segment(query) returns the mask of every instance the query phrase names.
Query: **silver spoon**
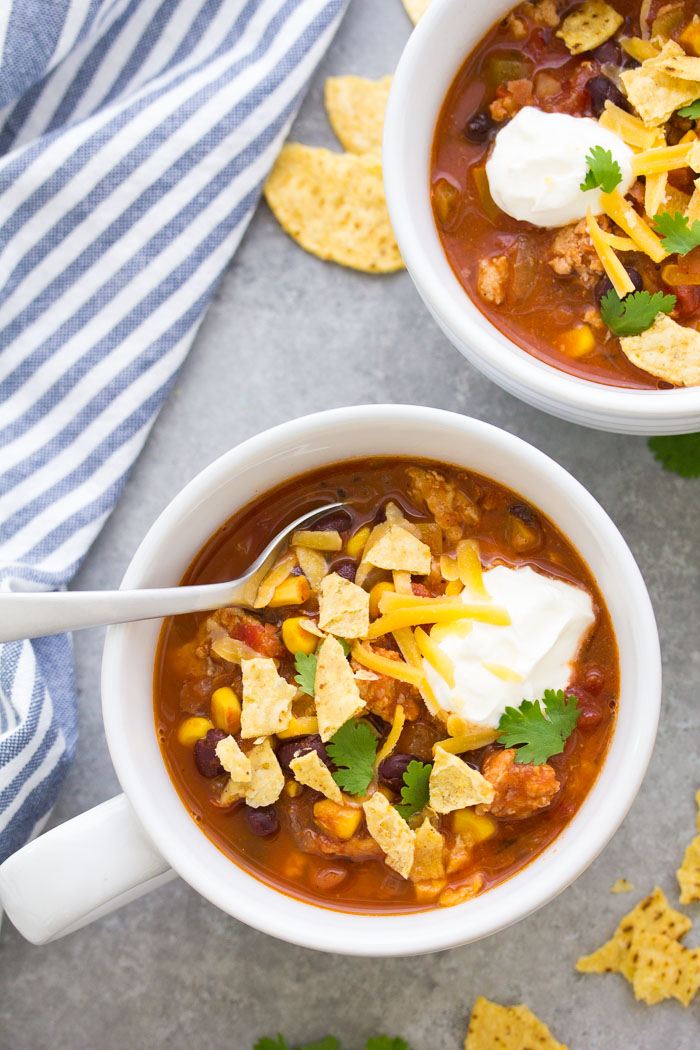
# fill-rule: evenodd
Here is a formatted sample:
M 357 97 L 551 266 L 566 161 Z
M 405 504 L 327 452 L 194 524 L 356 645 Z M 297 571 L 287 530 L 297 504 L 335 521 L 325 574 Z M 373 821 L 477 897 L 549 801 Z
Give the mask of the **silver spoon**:
M 17 592 L 0 594 L 0 642 L 43 636 L 81 629 L 199 611 L 211 611 L 231 605 L 251 608 L 260 582 L 272 566 L 283 543 L 295 530 L 311 524 L 329 512 L 341 508 L 344 504 L 336 502 L 306 513 L 287 526 L 269 543 L 243 576 L 235 580 L 216 584 L 150 589 L 85 592 Z

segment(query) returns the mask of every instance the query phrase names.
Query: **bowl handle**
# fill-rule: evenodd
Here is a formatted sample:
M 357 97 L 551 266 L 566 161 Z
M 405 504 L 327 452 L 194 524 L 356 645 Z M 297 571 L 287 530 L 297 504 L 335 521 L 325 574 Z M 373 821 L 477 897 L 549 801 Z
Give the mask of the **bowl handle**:
M 46 832 L 10 856 L 0 867 L 0 900 L 10 920 L 25 938 L 35 944 L 45 944 L 75 930 L 137 898 L 171 879 L 175 875 L 144 833 L 124 795 L 120 795 Z

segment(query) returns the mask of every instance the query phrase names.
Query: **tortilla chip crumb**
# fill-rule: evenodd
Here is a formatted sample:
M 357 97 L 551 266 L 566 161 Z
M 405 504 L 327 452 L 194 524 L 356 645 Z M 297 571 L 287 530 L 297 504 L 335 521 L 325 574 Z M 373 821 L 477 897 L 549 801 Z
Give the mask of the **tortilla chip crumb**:
M 623 71 L 620 75 L 630 101 L 637 110 L 642 119 L 648 126 L 655 127 L 665 123 L 677 109 L 697 99 L 700 95 L 700 82 L 685 80 L 675 75 L 670 75 L 664 70 L 670 60 L 686 57 L 684 50 L 674 41 L 668 40 L 658 55 L 645 61 L 637 68 Z
M 680 899 L 681 904 L 700 902 L 700 833 L 690 842 L 685 852 L 683 863 L 676 873 L 681 890 Z M 696 802 L 698 806 L 698 812 L 696 818 L 696 828 L 700 831 L 700 789 L 696 795 Z
M 413 882 L 420 882 L 438 880 L 444 880 L 445 868 L 443 859 L 444 841 L 443 837 L 437 829 L 433 827 L 429 819 L 425 818 L 424 823 L 415 831 L 415 853 L 413 866 L 410 873 L 410 877 Z
M 566 1045 L 560 1043 L 554 1038 L 546 1025 L 542 1022 L 524 1005 L 505 1007 L 479 996 L 474 1005 L 465 1042 L 465 1050 L 537 1050 L 567 1050 Z
M 629 360 L 639 368 L 677 386 L 689 386 L 700 385 L 700 332 L 681 325 L 665 314 L 659 314 L 651 327 L 637 336 L 625 336 L 620 339 L 621 348 Z
M 634 888 L 634 884 L 632 883 L 624 877 L 619 877 L 611 887 L 610 892 L 617 894 L 631 892 Z
M 339 637 L 353 639 L 366 637 L 369 630 L 369 594 L 359 586 L 336 573 L 330 573 L 322 582 L 319 603 L 319 628 Z
M 251 763 L 248 757 L 243 753 L 234 737 L 230 735 L 217 742 L 216 753 L 224 769 L 234 781 L 243 782 L 251 781 Z
M 361 698 L 352 669 L 339 642 L 333 637 L 328 637 L 322 644 L 318 654 L 315 681 L 315 696 L 319 730 L 322 741 L 326 742 L 350 718 L 365 707 L 365 703 Z
M 384 852 L 387 865 L 407 880 L 413 867 L 415 852 L 415 834 L 383 794 L 377 790 L 363 806 L 369 833 Z
M 612 37 L 624 21 L 623 17 L 613 8 L 602 0 L 589 0 L 565 18 L 556 36 L 562 40 L 573 55 L 594 49 Z
M 297 691 L 296 686 L 288 684 L 279 674 L 272 658 L 241 659 L 243 701 L 241 716 L 241 736 L 245 739 L 269 736 L 288 727 L 291 716 L 291 703 Z
M 381 155 L 384 115 L 393 77 L 388 76 L 375 80 L 350 75 L 327 78 L 325 86 L 325 106 L 333 130 L 346 150 L 355 154 L 374 153 Z
M 290 763 L 290 768 L 297 782 L 319 792 L 340 805 L 343 801 L 343 796 L 330 771 L 320 758 L 316 751 L 309 751 L 293 759 Z
M 420 575 L 428 575 L 431 567 L 431 548 L 401 526 L 392 524 L 388 531 L 371 548 L 364 558 L 366 562 L 378 568 L 394 571 L 403 571 Z
M 490 804 L 493 800 L 495 792 L 493 786 L 482 774 L 468 766 L 463 760 L 438 746 L 435 753 L 435 758 L 429 781 L 430 805 L 438 813 L 443 814 L 479 804 Z
M 429 6 L 432 0 L 402 0 L 405 9 L 414 25 L 418 22 Z

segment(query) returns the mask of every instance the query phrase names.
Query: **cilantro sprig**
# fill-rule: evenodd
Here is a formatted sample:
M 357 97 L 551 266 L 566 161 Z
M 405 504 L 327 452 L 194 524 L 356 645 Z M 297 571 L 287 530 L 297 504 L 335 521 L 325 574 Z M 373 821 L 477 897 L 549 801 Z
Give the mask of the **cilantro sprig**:
M 598 145 L 591 148 L 585 159 L 588 167 L 584 181 L 580 185 L 580 190 L 585 191 L 600 188 L 606 193 L 611 193 L 622 181 L 622 174 L 619 163 L 613 159 L 611 150 L 607 150 Z
M 700 99 L 698 99 L 677 111 L 680 116 L 692 119 L 700 119 Z
M 297 673 L 293 679 L 305 693 L 312 697 L 314 696 L 316 669 L 317 671 L 317 655 L 314 653 L 308 655 L 298 651 L 295 655 L 295 669 Z
M 361 722 L 356 723 L 352 717 L 331 737 L 326 746 L 330 758 L 338 768 L 332 775 L 335 781 L 342 790 L 352 795 L 364 795 L 374 775 L 374 766 L 377 750 L 377 737 L 367 723 Z
M 660 291 L 652 294 L 645 290 L 631 293 L 621 299 L 613 288 L 601 299 L 600 310 L 602 319 L 612 332 L 619 337 L 638 335 L 650 327 L 659 313 L 669 313 L 675 307 L 676 299 L 674 295 L 665 295 Z
M 700 433 L 653 437 L 648 440 L 649 447 L 657 461 L 668 471 L 673 472 L 685 478 L 691 478 L 700 477 Z
M 517 746 L 515 761 L 520 764 L 531 763 L 537 765 L 545 763 L 551 756 L 562 753 L 566 741 L 578 722 L 579 712 L 577 698 L 573 695 L 565 696 L 563 691 L 545 690 L 543 700 L 523 701 L 519 708 L 507 707 L 499 722 L 500 742 L 507 747 Z
M 656 232 L 661 236 L 661 244 L 668 254 L 675 253 L 685 255 L 700 245 L 700 222 L 695 221 L 691 224 L 688 218 L 678 211 L 673 216 L 669 213 L 662 213 L 654 216 L 654 224 Z
M 412 1050 L 403 1038 L 381 1035 L 367 1040 L 365 1044 L 365 1050 Z M 320 1041 L 302 1045 L 296 1050 L 339 1050 L 340 1046 L 338 1039 L 333 1036 L 327 1036 Z M 255 1045 L 253 1050 L 290 1050 L 282 1035 L 278 1035 L 277 1040 L 269 1038 L 262 1038 Z
M 395 807 L 401 816 L 407 821 L 426 806 L 429 800 L 429 780 L 433 765 L 414 760 L 410 762 L 404 773 L 401 794 L 402 803 Z

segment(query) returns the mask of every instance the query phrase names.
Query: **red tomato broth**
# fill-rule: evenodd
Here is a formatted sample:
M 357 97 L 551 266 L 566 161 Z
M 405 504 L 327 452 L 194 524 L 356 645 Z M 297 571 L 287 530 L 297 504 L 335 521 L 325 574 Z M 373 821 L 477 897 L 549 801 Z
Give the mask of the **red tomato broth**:
M 594 115 L 585 81 L 605 71 L 594 52 L 572 56 L 554 28 L 537 25 L 527 18 L 528 34 L 524 40 L 515 40 L 505 18 L 496 23 L 467 58 L 453 82 L 444 101 L 436 124 L 431 157 L 431 195 L 436 227 L 452 270 L 476 306 L 499 331 L 536 358 L 569 374 L 598 383 L 627 388 L 667 389 L 672 385 L 635 367 L 623 353 L 618 340 L 603 324 L 591 325 L 596 344 L 592 352 L 580 358 L 569 356 L 555 344 L 567 331 L 589 322 L 591 309 L 599 310 L 593 288 L 586 288 L 572 276 L 557 276 L 545 260 L 560 228 L 546 229 L 513 219 L 501 210 L 475 182 L 475 171 L 483 170 L 494 136 L 480 144 L 467 141 L 464 131 L 468 121 L 495 99 L 497 84 L 488 83 L 489 63 L 511 51 L 531 67 L 527 77 L 536 81 L 538 74 L 548 74 L 561 82 L 561 91 L 532 101 L 541 110 L 590 117 Z M 642 252 L 623 252 L 624 266 L 638 270 L 646 290 L 677 294 L 677 316 L 683 325 L 700 327 L 700 297 L 693 286 L 668 287 L 661 279 L 662 264 L 656 264 Z M 512 261 L 510 284 L 504 303 L 499 306 L 484 299 L 477 289 L 478 260 L 507 254 Z M 614 7 L 626 20 L 618 35 L 639 35 L 639 0 L 611 0 Z M 444 180 L 458 192 L 450 207 L 437 198 L 445 192 Z M 670 183 L 687 183 L 685 172 L 670 172 Z M 579 6 L 578 2 L 559 5 L 560 18 Z M 664 0 L 653 0 L 650 18 L 663 6 Z M 671 35 L 676 38 L 684 26 L 680 26 Z M 516 14 L 522 13 L 522 4 L 512 10 Z M 497 132 L 506 121 L 494 124 Z M 688 5 L 688 20 L 694 13 Z
M 507 508 L 524 503 L 517 495 L 494 482 L 468 471 L 421 461 L 379 458 L 338 464 L 297 477 L 252 502 L 224 524 L 196 556 L 181 583 L 213 583 L 238 576 L 275 533 L 301 513 L 323 502 L 348 499 L 352 523 L 344 538 L 352 535 L 363 525 L 381 520 L 381 509 L 393 499 L 413 521 L 433 520 L 407 497 L 406 466 L 436 467 L 449 479 L 457 479 L 464 491 L 481 493 L 482 520 L 466 534 L 479 540 L 483 564 L 529 565 L 551 575 L 586 587 L 593 599 L 597 622 L 577 659 L 574 691 L 581 692 L 581 705 L 593 711 L 593 725 L 576 728 L 567 741 L 564 753 L 550 760 L 563 786 L 549 807 L 521 820 L 495 819 L 496 835 L 475 846 L 469 867 L 448 877 L 448 886 L 458 890 L 479 874 L 485 891 L 521 869 L 555 839 L 584 800 L 602 766 L 614 727 L 619 686 L 618 656 L 612 624 L 599 591 L 585 563 L 553 524 L 537 510 L 535 514 L 542 541 L 535 552 L 517 554 L 507 543 L 511 525 Z M 267 884 L 294 897 L 339 910 L 369 912 L 426 910 L 436 905 L 416 900 L 413 884 L 391 871 L 381 858 L 352 860 L 302 852 L 293 825 L 312 838 L 317 833 L 312 806 L 322 797 L 306 787 L 293 799 L 284 790 L 276 805 L 280 820 L 279 830 L 269 838 L 256 837 L 247 826 L 244 803 L 218 810 L 210 800 L 221 791 L 222 779 L 206 780 L 196 770 L 192 748 L 179 743 L 176 732 L 184 716 L 180 698 L 185 676 L 197 667 L 195 637 L 207 613 L 167 618 L 162 629 L 155 666 L 154 689 L 155 720 L 163 758 L 182 801 L 205 834 L 232 861 Z M 429 759 L 433 742 L 446 737 L 445 727 L 424 710 L 416 722 L 407 722 L 396 749 Z M 265 620 L 276 623 L 306 610 L 299 607 L 265 610 Z M 479 764 L 494 749 L 492 745 L 461 756 Z M 449 816 L 441 819 L 448 847 L 452 841 Z M 280 673 L 289 672 L 294 659 L 290 655 L 281 661 Z M 228 684 L 232 676 L 216 675 L 214 685 Z M 205 699 L 197 713 L 209 713 Z

